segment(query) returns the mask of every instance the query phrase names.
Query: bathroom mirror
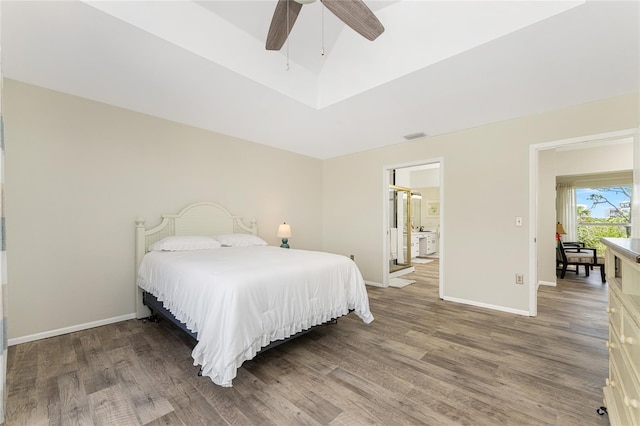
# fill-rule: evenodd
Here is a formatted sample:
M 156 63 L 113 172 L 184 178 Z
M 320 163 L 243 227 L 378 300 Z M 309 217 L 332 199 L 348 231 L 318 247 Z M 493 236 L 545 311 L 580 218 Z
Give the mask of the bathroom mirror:
M 416 192 L 412 193 L 411 210 L 411 222 L 414 229 L 418 229 L 422 226 L 421 219 L 422 213 L 421 215 L 421 210 L 422 198 L 420 194 Z

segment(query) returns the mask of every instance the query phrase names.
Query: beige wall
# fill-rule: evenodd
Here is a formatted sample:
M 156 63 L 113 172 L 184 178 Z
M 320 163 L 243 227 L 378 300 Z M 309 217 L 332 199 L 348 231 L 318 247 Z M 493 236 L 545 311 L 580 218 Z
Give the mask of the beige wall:
M 614 143 L 591 147 L 586 146 L 584 149 L 560 150 L 556 150 L 556 176 L 562 176 L 605 173 L 613 171 L 628 170 L 633 170 L 633 142 L 630 138 L 626 138 L 624 143 Z
M 187 204 L 199 201 L 217 201 L 237 214 L 255 215 L 259 228 L 259 235 L 273 245 L 280 243 L 275 235 L 278 224 L 284 220 L 291 223 L 293 234 L 289 243 L 296 248 L 320 249 L 322 234 L 322 172 L 321 161 L 48 90 L 5 79 L 3 93 L 6 148 L 6 203 L 9 285 L 8 293 L 9 338 L 17 338 L 134 313 L 134 218 L 142 215 L 150 226 L 159 223 L 161 213 L 177 212 Z
M 632 231 L 631 238 L 640 238 L 640 125 L 635 131 L 633 144 L 634 148 L 633 165 L 633 188 L 631 212 L 632 212 Z M 640 111 L 640 96 L 638 102 L 638 108 Z
M 324 249 L 335 252 L 354 254 L 365 279 L 382 283 L 383 259 L 383 171 L 385 166 L 436 158 L 443 158 L 442 252 L 443 260 L 444 297 L 521 312 L 529 310 L 529 256 L 528 252 L 529 178 L 529 145 L 637 127 L 639 123 L 638 96 L 632 95 L 602 101 L 411 142 L 324 161 L 323 197 Z M 525 285 L 515 285 L 515 273 L 525 273 Z M 515 227 L 515 216 L 524 217 L 524 227 Z
M 134 218 L 146 217 L 150 226 L 159 222 L 160 212 L 174 212 L 193 201 L 216 200 L 236 213 L 256 216 L 262 237 L 272 244 L 279 244 L 274 232 L 282 219 L 292 223 L 291 246 L 354 255 L 365 279 L 382 283 L 383 201 L 383 171 L 386 166 L 442 158 L 443 174 L 443 271 L 445 297 L 519 311 L 528 310 L 528 145 L 638 126 L 638 96 L 628 96 L 407 143 L 402 145 L 321 161 L 5 79 L 3 92 L 6 148 L 6 200 L 9 288 L 9 337 L 13 339 L 128 315 L 134 311 Z M 525 273 L 525 286 L 514 285 L 514 273 Z M 514 217 L 524 216 L 524 227 L 515 228 Z
M 538 193 L 537 200 L 537 226 L 538 234 L 536 247 L 538 264 L 537 263 L 538 284 L 553 285 L 556 283 L 556 241 L 555 237 L 556 223 L 556 154 L 555 149 L 544 150 L 538 151 L 537 188 Z

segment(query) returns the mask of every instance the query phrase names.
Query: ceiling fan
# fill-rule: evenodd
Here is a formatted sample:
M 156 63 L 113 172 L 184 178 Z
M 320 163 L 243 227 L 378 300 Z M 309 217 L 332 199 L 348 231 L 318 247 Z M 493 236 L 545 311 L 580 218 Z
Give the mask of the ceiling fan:
M 378 36 L 384 32 L 384 27 L 370 9 L 366 6 L 362 0 L 320 0 L 323 4 L 328 9 L 343 22 L 361 35 L 369 40 L 375 40 Z M 285 42 L 295 22 L 303 4 L 313 3 L 316 0 L 278 0 L 267 36 L 266 45 L 266 50 L 280 50 Z

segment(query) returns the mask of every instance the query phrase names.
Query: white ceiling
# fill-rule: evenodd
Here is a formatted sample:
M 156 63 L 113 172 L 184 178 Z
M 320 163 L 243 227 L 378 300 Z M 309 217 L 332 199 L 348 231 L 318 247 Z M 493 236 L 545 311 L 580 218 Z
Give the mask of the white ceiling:
M 276 1 L 165 1 L 27 2 L 2 0 L 1 7 L 3 76 L 321 159 L 405 142 L 403 135 L 422 131 L 431 136 L 624 94 L 640 92 L 640 4 L 636 1 L 365 1 L 385 26 L 385 32 L 372 43 L 345 26 L 318 2 L 304 6 L 285 47 L 279 52 L 265 51 L 264 43 Z

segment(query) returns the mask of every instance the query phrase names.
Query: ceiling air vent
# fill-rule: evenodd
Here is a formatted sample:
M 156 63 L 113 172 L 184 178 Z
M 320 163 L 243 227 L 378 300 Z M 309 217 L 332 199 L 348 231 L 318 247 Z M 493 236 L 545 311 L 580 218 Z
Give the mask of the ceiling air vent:
M 404 136 L 405 139 L 408 140 L 412 140 L 424 137 L 427 135 L 423 132 L 416 132 L 418 133 L 409 134 Z

